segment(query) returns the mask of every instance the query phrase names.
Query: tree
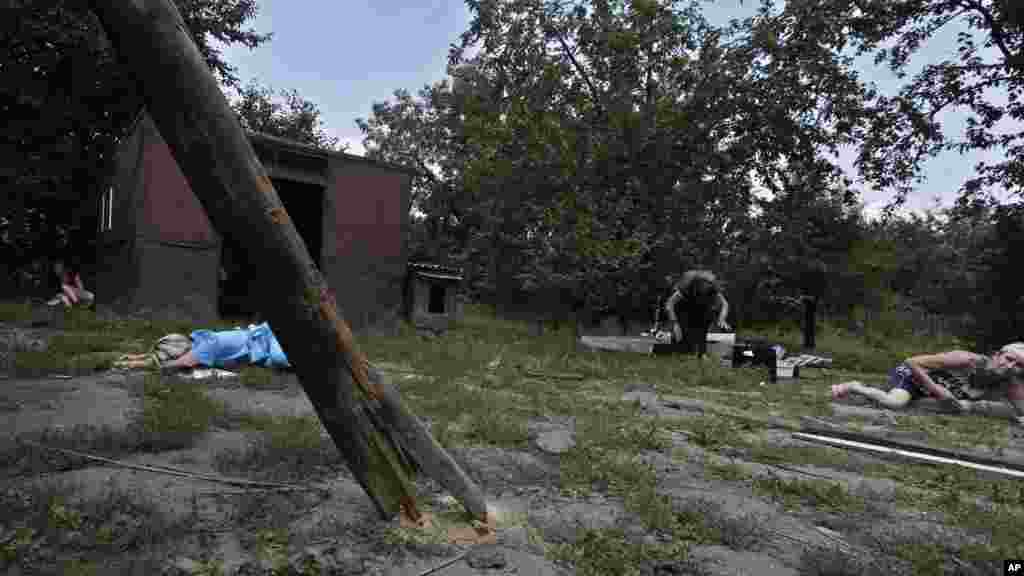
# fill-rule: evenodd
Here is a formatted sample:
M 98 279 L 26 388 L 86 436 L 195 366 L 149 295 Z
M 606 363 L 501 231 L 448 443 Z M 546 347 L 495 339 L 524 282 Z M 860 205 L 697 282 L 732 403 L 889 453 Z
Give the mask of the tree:
M 0 62 L 0 117 L 5 128 L 0 134 L 0 178 L 6 185 L 0 207 L 0 225 L 7 227 L 6 242 L 33 248 L 18 255 L 28 260 L 53 245 L 66 230 L 77 231 L 75 244 L 84 244 L 95 227 L 95 201 L 107 173 L 116 141 L 132 123 L 142 104 L 127 74 L 115 65 L 112 53 L 94 16 L 81 3 L 62 0 L 12 0 L 5 3 L 0 20 L 0 40 L 5 56 Z M 179 0 L 178 5 L 204 59 L 225 86 L 237 85 L 234 70 L 213 46 L 213 41 L 255 47 L 271 38 L 243 26 L 257 14 L 255 0 Z M 32 213 L 45 210 L 50 232 L 46 234 L 32 226 L 41 220 Z
M 809 350 L 815 347 L 815 328 L 819 304 L 838 283 L 839 278 L 848 265 L 848 257 L 860 234 L 858 205 L 855 197 L 833 171 L 831 180 L 826 176 L 832 167 L 826 164 L 812 165 L 802 164 L 794 167 L 784 189 L 773 198 L 760 201 L 761 215 L 758 220 L 759 253 L 769 256 L 772 265 L 764 280 L 773 284 L 773 295 L 776 299 L 790 303 L 803 314 L 803 346 Z
M 545 175 L 533 188 L 541 190 L 553 179 L 541 167 L 562 166 L 568 171 L 552 194 L 537 194 L 526 201 L 515 193 L 516 205 L 530 207 L 542 217 L 528 223 L 531 239 L 523 280 L 539 286 L 551 282 L 582 286 L 597 306 L 608 306 L 608 295 L 636 294 L 645 277 L 654 285 L 662 274 L 677 274 L 681 267 L 717 258 L 724 246 L 741 237 L 755 184 L 781 195 L 792 164 L 812 165 L 826 179 L 839 171 L 824 155 L 852 142 L 855 128 L 863 123 L 865 93 L 851 70 L 851 60 L 839 58 L 813 27 L 773 15 L 767 7 L 756 17 L 720 30 L 709 25 L 694 7 L 679 8 L 676 3 L 645 0 L 626 2 L 538 2 L 533 0 L 471 1 L 474 18 L 452 55 L 454 63 L 468 46 L 479 47 L 473 63 L 493 81 L 496 106 L 487 125 L 500 135 L 502 159 L 522 168 L 513 171 L 520 182 L 529 174 Z M 524 147 L 550 119 L 563 145 Z
M 980 350 L 995 349 L 1006 343 L 1024 339 L 1024 296 L 1022 296 L 1018 279 L 1020 260 L 1019 248 L 1024 242 L 1024 204 L 995 208 L 992 219 L 992 233 L 983 241 L 980 262 L 979 286 L 987 287 L 976 301 L 977 305 L 977 327 L 974 339 Z
M 967 197 L 998 188 L 1024 195 L 1024 83 L 1024 33 L 1018 3 L 1011 0 L 814 0 L 786 3 L 785 17 L 818 28 L 833 50 L 875 55 L 876 64 L 885 64 L 905 82 L 897 95 L 879 95 L 871 101 L 872 122 L 858 135 L 862 142 L 858 162 L 861 174 L 877 186 L 898 189 L 897 203 L 902 201 L 920 176 L 924 160 L 942 151 L 1002 150 L 1004 160 L 992 164 L 982 161 L 976 167 L 976 175 L 963 184 L 960 195 Z M 941 29 L 957 26 L 956 52 L 941 61 L 930 61 L 910 77 L 914 57 Z M 947 137 L 937 115 L 953 107 L 969 114 L 964 133 Z
M 662 0 L 547 2 L 536 0 L 488 0 L 469 3 L 474 19 L 451 53 L 448 82 L 425 88 L 416 97 L 400 90 L 392 102 L 376 103 L 372 118 L 361 122 L 369 154 L 415 167 L 422 172 L 414 188 L 415 211 L 424 215 L 435 247 L 446 246 L 464 260 L 473 285 L 495 298 L 500 287 L 513 287 L 513 298 L 522 301 L 522 289 L 533 293 L 532 303 L 542 292 L 584 308 L 647 308 L 662 293 L 665 275 L 678 274 L 684 266 L 735 264 L 749 254 L 742 246 L 753 241 L 750 211 L 756 186 L 782 196 L 793 164 L 807 164 L 828 181 L 839 171 L 826 155 L 851 142 L 863 124 L 865 91 L 851 71 L 851 60 L 837 57 L 813 27 L 763 11 L 756 17 L 719 30 L 708 24 L 696 8 Z M 829 192 L 823 187 L 810 187 L 810 199 Z
M 238 96 L 232 103 L 232 109 L 237 113 L 244 128 L 255 131 L 315 146 L 322 149 L 335 151 L 342 150 L 337 137 L 332 137 L 323 129 L 319 110 L 315 103 L 301 97 L 296 90 L 282 91 L 277 94 L 270 88 L 261 86 L 254 80 L 238 90 Z

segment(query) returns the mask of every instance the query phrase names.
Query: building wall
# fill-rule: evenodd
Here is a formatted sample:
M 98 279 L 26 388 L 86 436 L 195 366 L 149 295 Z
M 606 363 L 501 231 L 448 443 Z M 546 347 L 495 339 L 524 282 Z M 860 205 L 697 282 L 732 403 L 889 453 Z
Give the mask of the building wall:
M 127 135 L 118 145 L 115 171 L 109 185 L 113 190 L 112 229 L 98 232 L 96 264 L 93 288 L 99 303 L 121 307 L 129 305 L 134 298 L 138 280 L 137 256 L 135 252 L 138 213 L 143 203 L 143 184 L 144 172 L 142 160 L 144 133 L 140 128 Z M 100 210 L 99 202 L 94 209 Z
M 328 191 L 324 225 L 323 270 L 346 319 L 356 331 L 394 328 L 401 317 L 403 283 L 406 271 L 405 229 L 409 205 L 410 176 L 368 163 L 343 159 L 332 160 L 328 176 L 331 187 Z
M 217 317 L 217 277 L 220 253 L 216 245 L 192 248 L 147 240 L 140 240 L 137 245 L 139 280 L 134 299 L 134 307 L 152 317 L 191 321 L 199 323 L 214 321 Z
M 103 282 L 96 283 L 101 301 L 110 300 L 153 315 L 186 318 L 199 322 L 216 317 L 220 240 L 151 119 L 144 117 L 120 150 L 116 177 L 120 204 L 114 217 L 120 240 L 102 248 L 99 261 L 104 267 Z M 406 268 L 405 233 L 411 177 L 405 173 L 356 159 L 331 155 L 323 179 L 310 171 L 308 182 L 326 182 L 321 268 L 346 318 L 355 330 L 395 326 L 400 316 L 403 280 Z M 271 176 L 284 176 L 289 154 L 285 151 L 276 154 Z
M 135 236 L 134 265 L 138 275 L 132 300 L 133 309 L 144 310 L 150 316 L 186 319 L 199 322 L 216 319 L 217 285 L 219 258 L 219 239 L 204 211 L 152 120 L 147 115 L 140 123 L 142 162 L 141 188 L 137 198 L 137 228 Z
M 201 204 L 194 194 L 165 142 L 147 115 L 141 124 L 145 133 L 144 156 L 144 179 L 145 201 L 140 234 L 148 240 L 203 245 L 217 242 L 216 234 Z

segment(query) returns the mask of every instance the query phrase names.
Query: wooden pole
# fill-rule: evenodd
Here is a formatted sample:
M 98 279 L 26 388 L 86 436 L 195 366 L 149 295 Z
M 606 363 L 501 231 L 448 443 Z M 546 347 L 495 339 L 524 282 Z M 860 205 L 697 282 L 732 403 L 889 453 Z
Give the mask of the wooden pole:
M 318 415 L 355 476 L 382 515 L 389 518 L 402 511 L 415 520 L 419 517 L 414 498 L 413 473 L 416 465 L 446 488 L 478 519 L 487 519 L 484 495 L 401 402 L 400 396 L 363 357 L 326 284 L 281 202 L 242 127 L 192 39 L 172 0 L 89 0 L 123 67 L 136 76 L 138 93 L 217 232 L 227 241 L 246 247 L 259 269 L 251 277 L 259 279 L 251 287 L 256 304 L 276 333 Z

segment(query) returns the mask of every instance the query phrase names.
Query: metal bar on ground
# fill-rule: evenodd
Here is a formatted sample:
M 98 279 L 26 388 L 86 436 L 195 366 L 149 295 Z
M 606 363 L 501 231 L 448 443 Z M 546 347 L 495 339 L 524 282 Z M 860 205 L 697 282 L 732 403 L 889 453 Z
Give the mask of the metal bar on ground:
M 1024 471 L 1014 469 L 1003 466 L 996 466 L 974 462 L 967 460 L 945 457 L 871 443 L 851 440 L 818 434 L 795 432 L 792 437 L 807 441 L 832 445 L 838 447 L 849 448 L 871 452 L 891 454 L 926 462 L 957 465 L 978 470 L 1024 479 Z
M 652 338 L 635 337 L 595 336 L 580 336 L 580 343 L 586 346 L 594 349 L 615 351 L 634 352 L 645 354 L 651 354 L 657 341 Z
M 994 458 L 968 452 L 934 447 L 904 440 L 897 440 L 850 430 L 839 427 L 825 427 L 803 424 L 800 428 L 800 432 L 860 442 L 885 446 L 892 448 L 944 458 L 968 461 L 989 466 L 1007 468 L 1024 473 L 1024 461 Z

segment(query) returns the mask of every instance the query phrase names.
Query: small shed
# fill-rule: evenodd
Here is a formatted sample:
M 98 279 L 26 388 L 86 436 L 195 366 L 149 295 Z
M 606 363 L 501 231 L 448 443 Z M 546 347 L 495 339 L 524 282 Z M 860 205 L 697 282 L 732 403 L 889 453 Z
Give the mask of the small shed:
M 414 326 L 438 332 L 446 330 L 452 321 L 461 314 L 460 306 L 457 300 L 458 287 L 463 278 L 461 270 L 436 264 L 420 262 L 409 262 L 406 285 L 406 307 L 408 319 Z
M 249 295 L 262 279 L 259 267 L 262 246 L 229 247 L 213 228 L 152 119 L 143 113 L 130 133 L 119 143 L 112 178 L 98 205 L 99 219 L 96 290 L 99 301 L 112 306 L 203 322 L 219 317 L 244 317 L 254 312 Z M 340 152 L 329 152 L 305 144 L 249 131 L 248 137 L 318 268 L 336 294 L 338 304 L 354 329 L 392 325 L 401 317 L 407 260 L 405 238 L 412 170 Z

